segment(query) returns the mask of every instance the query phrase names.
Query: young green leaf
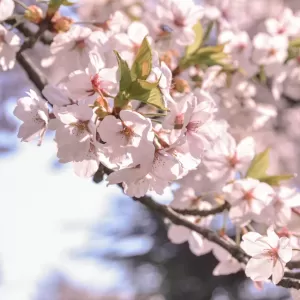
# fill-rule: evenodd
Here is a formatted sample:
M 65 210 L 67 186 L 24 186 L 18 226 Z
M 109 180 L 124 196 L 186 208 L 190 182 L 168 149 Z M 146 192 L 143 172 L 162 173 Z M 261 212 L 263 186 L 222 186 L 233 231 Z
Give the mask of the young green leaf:
M 246 174 L 246 177 L 250 177 L 256 179 L 262 178 L 268 176 L 266 173 L 267 170 L 269 166 L 269 148 L 266 149 L 266 150 L 256 155 L 252 161 L 252 162 Z
M 295 177 L 294 176 L 293 174 L 285 174 L 283 175 L 279 175 L 267 176 L 259 178 L 260 181 L 263 182 L 267 183 L 272 186 L 279 186 L 282 180 L 283 181 L 289 180 Z
M 117 51 L 114 51 L 115 54 L 117 58 L 119 68 L 120 78 L 120 91 L 124 91 L 129 88 L 132 82 L 130 70 L 126 61 L 122 59 Z
M 138 79 L 137 81 L 140 85 L 143 88 L 147 90 L 150 90 L 158 86 L 159 82 L 159 80 L 156 82 L 148 82 L 144 80 Z
M 132 84 L 129 93 L 130 95 L 130 99 L 137 100 L 147 104 L 152 105 L 162 110 L 167 110 L 167 108 L 165 107 L 161 91 L 158 87 L 155 87 L 151 89 L 147 88 L 145 88 L 137 81 Z M 152 83 L 147 83 L 150 84 Z
M 186 49 L 186 56 L 189 56 L 198 50 L 198 49 L 201 45 L 203 40 L 203 28 L 200 22 L 199 22 L 195 24 L 193 28 L 195 35 L 195 40 L 193 44 L 189 45 Z
M 147 37 L 145 37 L 139 49 L 132 66 L 131 71 L 131 76 L 133 80 L 139 79 L 146 80 L 149 75 L 151 71 L 152 67 L 152 54 L 150 45 L 147 39 Z

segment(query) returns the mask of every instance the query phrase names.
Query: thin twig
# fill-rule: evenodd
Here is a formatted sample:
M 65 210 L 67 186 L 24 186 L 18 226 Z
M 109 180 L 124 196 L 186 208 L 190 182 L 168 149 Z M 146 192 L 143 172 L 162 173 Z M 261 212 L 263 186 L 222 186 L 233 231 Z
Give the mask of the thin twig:
M 209 210 L 188 209 L 180 209 L 172 208 L 172 210 L 180 214 L 185 215 L 196 216 L 205 217 L 211 215 L 215 215 L 224 211 L 230 208 L 230 206 L 226 201 L 225 203 L 217 207 L 213 208 Z

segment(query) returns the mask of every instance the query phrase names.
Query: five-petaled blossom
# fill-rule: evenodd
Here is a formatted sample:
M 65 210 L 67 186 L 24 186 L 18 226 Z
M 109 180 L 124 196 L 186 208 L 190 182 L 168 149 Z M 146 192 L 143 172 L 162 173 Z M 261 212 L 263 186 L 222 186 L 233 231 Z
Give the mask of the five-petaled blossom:
M 272 229 L 268 229 L 267 236 L 263 236 L 256 232 L 250 232 L 244 235 L 240 246 L 251 258 L 248 262 L 245 269 L 246 276 L 250 277 L 253 281 L 267 281 L 272 275 L 272 280 L 274 284 L 278 284 L 283 277 L 284 276 L 285 266 L 292 258 L 292 249 L 288 238 L 284 237 L 279 238 L 279 237 Z
M 47 127 L 49 123 L 49 116 L 48 105 L 46 101 L 37 95 L 36 91 L 30 90 L 27 97 L 20 98 L 17 103 L 17 106 L 14 111 L 14 115 L 18 118 L 24 123 L 19 127 L 18 137 L 23 141 L 28 142 L 32 140 L 36 137 L 39 136 L 39 145 L 40 145 L 45 134 Z

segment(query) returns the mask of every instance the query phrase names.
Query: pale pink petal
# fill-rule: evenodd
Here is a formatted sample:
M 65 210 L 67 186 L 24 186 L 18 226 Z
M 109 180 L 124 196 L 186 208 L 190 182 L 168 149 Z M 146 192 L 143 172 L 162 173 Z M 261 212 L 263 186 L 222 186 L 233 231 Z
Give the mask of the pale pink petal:
M 179 244 L 183 243 L 188 240 L 188 237 L 190 233 L 190 230 L 183 226 L 171 225 L 168 231 L 168 237 L 172 243 Z
M 272 274 L 273 266 L 273 261 L 267 258 L 261 258 L 263 259 L 257 258 L 251 258 L 248 262 L 246 266 L 245 271 L 246 276 L 251 278 L 254 281 L 267 281 Z

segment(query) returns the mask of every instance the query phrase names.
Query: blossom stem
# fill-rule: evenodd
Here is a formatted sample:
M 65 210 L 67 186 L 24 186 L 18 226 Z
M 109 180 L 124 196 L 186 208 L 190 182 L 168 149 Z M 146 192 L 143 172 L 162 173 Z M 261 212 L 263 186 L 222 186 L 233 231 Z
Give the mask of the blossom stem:
M 28 6 L 24 3 L 18 0 L 13 0 L 15 3 L 21 6 L 26 10 L 27 10 Z

